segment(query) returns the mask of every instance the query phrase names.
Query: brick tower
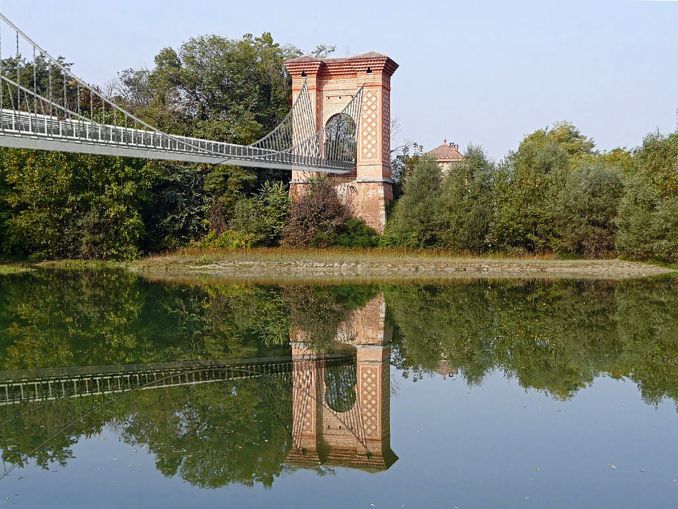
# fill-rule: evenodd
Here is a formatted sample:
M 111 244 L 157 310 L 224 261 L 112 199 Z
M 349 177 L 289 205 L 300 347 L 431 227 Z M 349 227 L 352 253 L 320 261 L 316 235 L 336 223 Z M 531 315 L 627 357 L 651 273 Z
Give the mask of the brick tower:
M 390 158 L 390 80 L 398 65 L 387 56 L 373 52 L 353 57 L 320 59 L 306 56 L 287 61 L 285 64 L 293 80 L 293 99 L 297 98 L 306 80 L 317 127 L 325 126 L 330 118 L 343 110 L 364 84 L 364 91 L 357 144 L 357 165 L 355 175 L 332 177 L 340 196 L 355 216 L 362 219 L 377 231 L 382 232 L 386 221 L 386 207 L 393 197 Z M 303 185 L 313 175 L 307 172 L 293 171 L 291 192 L 293 196 L 303 191 Z

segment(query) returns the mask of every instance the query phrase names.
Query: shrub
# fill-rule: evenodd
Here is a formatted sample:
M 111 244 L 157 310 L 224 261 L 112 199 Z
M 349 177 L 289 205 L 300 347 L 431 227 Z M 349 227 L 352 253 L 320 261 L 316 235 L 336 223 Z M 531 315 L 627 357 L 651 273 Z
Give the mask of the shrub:
M 625 193 L 621 201 L 617 223 L 619 229 L 616 241 L 617 248 L 622 256 L 634 259 L 654 259 L 670 262 L 678 262 L 678 197 L 662 199 L 659 193 L 648 175 L 636 174 L 627 178 Z
M 348 209 L 341 202 L 334 188 L 326 177 L 317 177 L 308 182 L 300 195 L 292 203 L 290 219 L 284 230 L 283 241 L 285 245 L 297 247 L 305 247 L 309 246 L 322 247 L 333 245 L 345 226 L 350 217 Z
M 231 224 L 232 229 L 252 234 L 255 246 L 273 246 L 278 245 L 282 238 L 290 213 L 290 201 L 289 194 L 282 183 L 265 182 L 259 194 L 250 198 L 244 198 L 238 201 L 235 207 L 234 218 Z
M 255 238 L 251 233 L 233 230 L 227 230 L 220 235 L 213 231 L 211 231 L 200 241 L 193 243 L 194 247 L 206 248 L 229 249 L 248 249 L 254 247 L 255 243 Z
M 128 259 L 138 255 L 140 243 L 144 233 L 144 224 L 140 212 L 147 201 L 153 178 L 142 162 L 130 159 L 49 152 L 4 149 L 0 155 L 8 189 L 3 200 L 12 216 L 6 222 L 11 243 L 16 253 L 29 255 L 35 258 L 95 258 Z
M 363 220 L 355 218 L 351 218 L 347 220 L 342 231 L 336 237 L 334 244 L 341 247 L 356 247 L 367 248 L 379 246 L 379 236 L 376 231 L 368 226 Z
M 205 174 L 194 167 L 166 162 L 148 162 L 147 167 L 155 175 L 149 203 L 142 210 L 146 231 L 143 247 L 146 252 L 157 252 L 175 249 L 188 244 L 198 239 L 207 232 L 207 216 L 209 204 L 204 188 Z

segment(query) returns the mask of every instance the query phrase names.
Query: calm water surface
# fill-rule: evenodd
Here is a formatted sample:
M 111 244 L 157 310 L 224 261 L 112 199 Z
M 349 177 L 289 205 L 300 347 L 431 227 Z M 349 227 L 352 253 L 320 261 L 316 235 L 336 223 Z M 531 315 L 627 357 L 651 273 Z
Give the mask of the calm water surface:
M 678 504 L 678 279 L 616 282 L 464 282 L 441 285 L 301 286 L 253 286 L 210 281 L 190 284 L 146 281 L 124 272 L 42 272 L 0 278 L 0 507 L 31 507 L 438 508 L 668 508 Z

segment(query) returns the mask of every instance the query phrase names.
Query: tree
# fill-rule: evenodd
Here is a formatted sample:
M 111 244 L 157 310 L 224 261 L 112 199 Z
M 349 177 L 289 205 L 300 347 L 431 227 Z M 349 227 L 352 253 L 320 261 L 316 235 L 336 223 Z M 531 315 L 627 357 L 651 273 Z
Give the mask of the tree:
M 635 158 L 635 172 L 626 177 L 626 190 L 621 202 L 617 223 L 619 230 L 616 247 L 623 256 L 640 259 L 655 259 L 671 262 L 678 262 L 678 134 L 663 136 L 657 133 L 647 136 Z
M 127 108 L 167 132 L 243 144 L 253 143 L 276 127 L 289 111 L 291 100 L 291 81 L 284 68 L 284 60 L 300 55 L 297 48 L 276 44 L 269 33 L 257 37 L 247 34 L 239 40 L 216 36 L 207 36 L 190 39 L 178 49 L 165 48 L 157 55 L 153 69 L 127 70 L 119 74 L 116 89 L 119 100 Z M 207 217 L 210 229 L 219 237 L 226 231 L 234 217 L 236 204 L 243 198 L 254 194 L 266 180 L 288 181 L 288 174 L 273 170 L 254 170 L 228 166 L 209 168 L 203 180 L 209 203 Z
M 404 186 L 404 194 L 396 203 L 386 226 L 383 239 L 384 244 L 408 247 L 429 247 L 438 245 L 440 238 L 440 231 L 438 221 L 439 214 L 437 210 L 441 191 L 442 175 L 439 165 L 433 158 L 422 156 L 416 162 L 411 173 Z
M 423 147 L 416 143 L 408 143 L 404 145 L 396 148 L 391 151 L 391 156 L 392 178 L 394 182 L 393 191 L 395 201 L 402 196 L 404 187 L 407 180 L 419 160 L 423 154 Z
M 153 182 L 148 202 L 141 211 L 146 230 L 142 245 L 143 252 L 159 252 L 176 249 L 198 239 L 208 232 L 207 218 L 210 205 L 209 197 L 205 191 L 205 172 L 197 170 L 193 165 L 165 162 L 148 162 L 145 169 L 153 175 Z
M 450 169 L 443 179 L 442 188 L 438 209 L 440 228 L 440 245 L 449 249 L 477 252 L 481 252 L 487 248 L 487 237 L 492 217 L 493 188 L 492 177 L 494 166 L 487 158 L 480 147 L 470 146 L 464 156 L 464 160 Z
M 119 75 L 117 89 L 120 99 L 141 116 L 161 122 L 160 128 L 174 133 L 244 144 L 252 143 L 274 128 L 288 112 L 291 99 L 290 81 L 283 64 L 284 60 L 300 55 L 299 49 L 277 45 L 268 32 L 256 37 L 248 33 L 241 39 L 230 39 L 215 35 L 192 38 L 177 49 L 165 48 L 156 56 L 154 68 L 150 70 L 126 70 Z
M 284 243 L 289 246 L 302 247 L 314 246 L 319 247 L 326 247 L 334 244 L 337 236 L 345 226 L 350 217 L 348 209 L 341 203 L 335 189 L 327 178 L 322 176 L 311 179 L 292 203 L 290 219 L 284 231 Z
M 579 132 L 571 123 L 557 123 L 553 128 L 541 129 L 525 137 L 516 152 L 510 153 L 497 174 L 495 215 L 491 231 L 491 237 L 496 248 L 511 251 L 543 252 L 551 249 L 555 227 L 554 204 L 568 172 L 576 162 L 593 154 L 594 143 Z
M 4 169 L 8 190 L 3 199 L 11 215 L 7 221 L 9 240 L 15 251 L 38 258 L 89 258 L 128 259 L 137 256 L 144 229 L 140 211 L 147 199 L 153 178 L 140 161 L 110 157 L 88 156 L 60 153 L 5 149 L 0 152 L 0 163 Z
M 328 57 L 336 51 L 336 45 L 318 44 L 311 53 L 315 58 L 323 59 Z
M 623 186 L 620 169 L 606 166 L 603 162 L 593 162 L 584 164 L 567 175 L 564 185 L 559 194 L 556 206 L 556 223 L 554 235 L 554 246 L 557 251 L 571 255 L 594 257 L 613 253 L 615 249 L 616 227 L 615 220 L 623 191 Z
M 10 253 L 8 227 L 7 222 L 10 216 L 10 210 L 5 200 L 8 190 L 4 167 L 0 167 L 0 258 Z

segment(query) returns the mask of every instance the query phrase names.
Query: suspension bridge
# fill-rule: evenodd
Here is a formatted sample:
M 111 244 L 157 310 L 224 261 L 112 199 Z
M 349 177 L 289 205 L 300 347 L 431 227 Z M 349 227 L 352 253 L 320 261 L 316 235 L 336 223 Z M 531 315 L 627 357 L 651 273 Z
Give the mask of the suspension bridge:
M 348 103 L 325 124 L 318 126 L 309 88 L 305 82 L 297 95 L 288 114 L 275 129 L 262 139 L 250 145 L 241 145 L 176 135 L 160 131 L 126 110 L 94 86 L 88 84 L 73 73 L 63 59 L 53 57 L 4 15 L 0 13 L 0 146 L 4 147 L 199 163 L 221 164 L 292 171 L 348 174 L 355 171 L 357 162 L 357 143 L 362 114 L 363 86 L 350 96 Z

